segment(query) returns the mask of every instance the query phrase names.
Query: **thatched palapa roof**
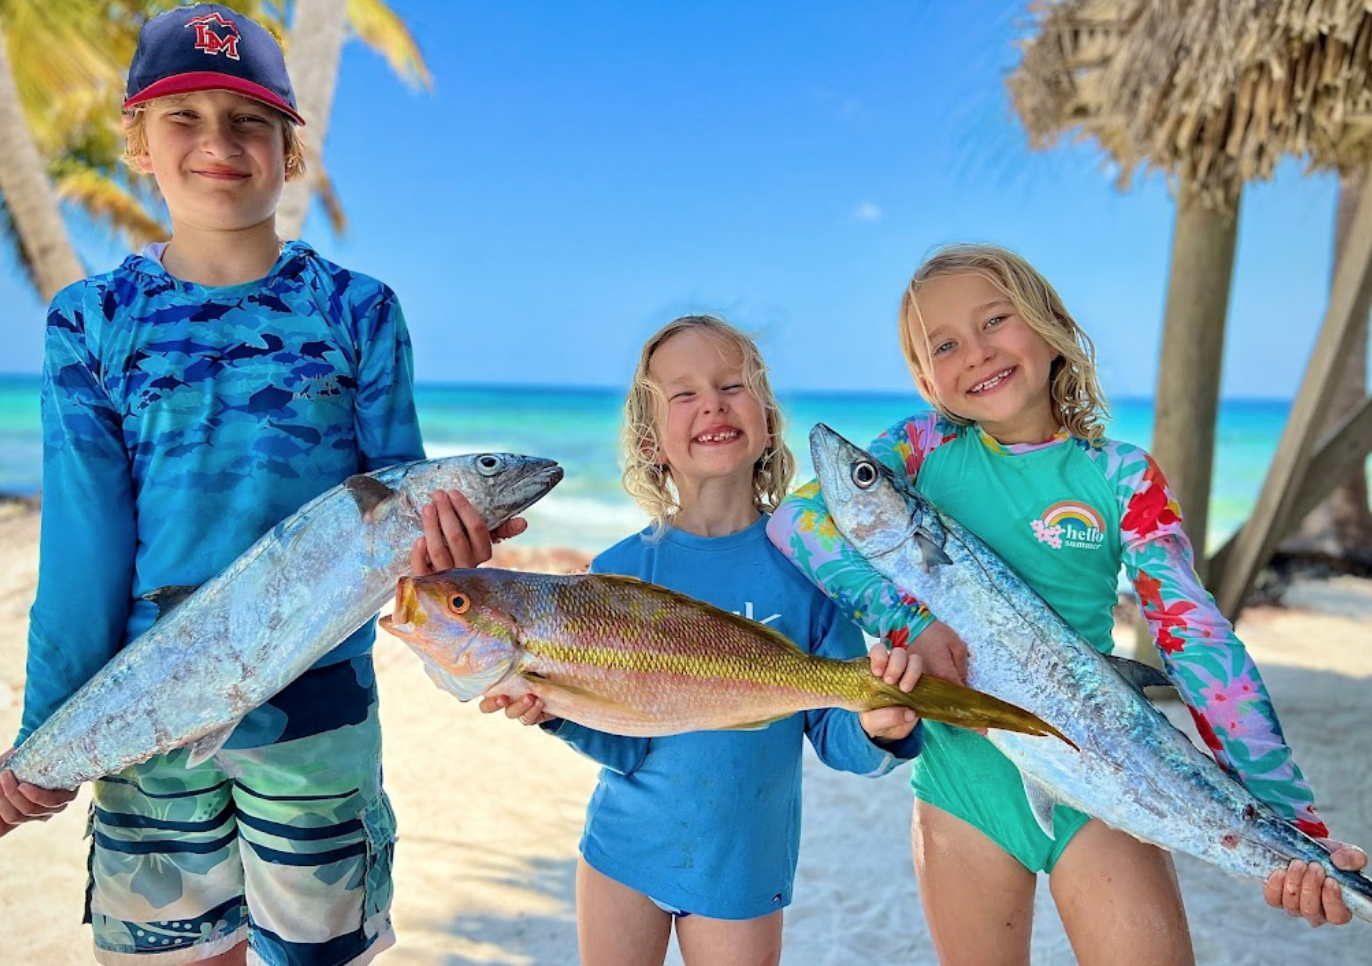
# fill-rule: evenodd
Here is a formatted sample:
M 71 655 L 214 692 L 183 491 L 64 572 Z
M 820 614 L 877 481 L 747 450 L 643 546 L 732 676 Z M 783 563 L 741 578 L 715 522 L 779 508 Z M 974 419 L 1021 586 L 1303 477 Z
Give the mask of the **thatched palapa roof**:
M 1122 188 L 1140 166 L 1186 178 L 1210 204 L 1230 205 L 1244 181 L 1269 178 L 1278 160 L 1286 155 L 1307 159 L 1312 168 L 1351 168 L 1372 161 L 1372 0 L 1040 0 L 1034 6 L 1034 33 L 1022 42 L 1023 60 L 1007 81 L 1014 107 L 1036 148 L 1049 146 L 1070 130 L 1095 139 L 1119 166 Z

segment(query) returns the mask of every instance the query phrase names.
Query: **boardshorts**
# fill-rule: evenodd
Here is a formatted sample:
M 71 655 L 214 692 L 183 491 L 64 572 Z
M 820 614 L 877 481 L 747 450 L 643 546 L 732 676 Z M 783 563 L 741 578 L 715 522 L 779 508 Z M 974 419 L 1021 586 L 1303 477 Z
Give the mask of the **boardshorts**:
M 369 654 L 311 670 L 247 716 L 214 757 L 188 769 L 186 748 L 156 757 L 95 782 L 88 828 L 91 841 L 85 920 L 93 926 L 96 960 L 108 966 L 190 963 L 222 953 L 248 940 L 248 962 L 282 966 L 336 966 L 365 963 L 393 942 L 390 918 L 395 818 L 381 784 L 381 746 L 375 677 Z

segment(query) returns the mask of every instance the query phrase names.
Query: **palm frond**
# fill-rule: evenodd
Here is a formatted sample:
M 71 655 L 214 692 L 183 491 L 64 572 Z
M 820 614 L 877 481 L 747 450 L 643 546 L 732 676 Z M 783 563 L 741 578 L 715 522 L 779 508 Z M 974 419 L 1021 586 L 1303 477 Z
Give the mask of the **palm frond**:
M 1314 169 L 1350 169 L 1372 162 L 1372 3 L 1367 0 L 1227 0 L 1223 3 L 1186 0 L 1051 0 L 1034 5 L 1033 35 L 1023 43 L 1023 61 L 1007 81 L 1014 107 L 1036 147 L 1068 134 L 1095 139 L 1118 165 L 1122 184 L 1139 168 L 1160 170 L 1188 179 L 1210 205 L 1226 206 L 1243 182 L 1269 178 L 1282 156 L 1302 158 Z
M 316 162 L 313 188 L 316 200 L 320 203 L 335 236 L 342 236 L 347 230 L 347 216 L 331 178 L 321 165 Z
M 412 34 L 402 19 L 381 0 L 347 0 L 346 11 L 349 27 L 366 44 L 384 57 L 394 72 L 404 81 L 413 87 L 432 88 L 432 77 Z
M 139 196 L 104 173 L 71 160 L 63 160 L 50 169 L 55 191 L 60 199 L 81 209 L 92 221 L 120 234 L 135 248 L 140 248 L 150 242 L 170 237 L 170 229 L 150 212 L 149 198 Z

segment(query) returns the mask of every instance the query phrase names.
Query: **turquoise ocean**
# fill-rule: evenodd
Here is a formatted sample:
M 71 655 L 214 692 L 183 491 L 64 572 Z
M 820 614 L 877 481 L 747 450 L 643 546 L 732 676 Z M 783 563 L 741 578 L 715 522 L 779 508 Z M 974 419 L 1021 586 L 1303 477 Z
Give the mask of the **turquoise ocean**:
M 426 385 L 415 390 L 421 425 L 429 456 L 485 451 L 517 452 L 557 459 L 567 472 L 560 486 L 526 514 L 532 526 L 520 543 L 530 546 L 567 546 L 594 553 L 642 527 L 647 519 L 623 491 L 619 483 L 618 432 L 623 394 L 619 390 L 557 387 Z M 1212 551 L 1242 524 L 1257 497 L 1290 408 L 1288 401 L 1226 400 L 1220 410 L 1208 544 Z M 905 415 L 926 408 L 915 394 L 796 393 L 780 397 L 788 422 L 786 438 L 799 460 L 804 480 L 811 476 L 806 435 L 814 422 L 823 421 L 855 441 L 866 442 Z M 40 488 L 41 441 L 37 376 L 0 375 L 0 493 L 30 495 Z M 1108 435 L 1148 447 L 1152 434 L 1153 408 L 1149 399 L 1115 399 Z

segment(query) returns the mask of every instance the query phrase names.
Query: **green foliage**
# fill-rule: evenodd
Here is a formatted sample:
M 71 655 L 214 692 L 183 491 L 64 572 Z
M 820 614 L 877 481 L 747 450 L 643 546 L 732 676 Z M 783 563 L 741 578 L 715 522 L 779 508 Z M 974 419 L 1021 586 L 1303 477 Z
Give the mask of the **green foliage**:
M 0 16 L 22 108 L 66 215 L 101 227 L 136 247 L 151 239 L 168 237 L 165 208 L 151 179 L 131 172 L 120 160 L 124 146 L 120 109 L 124 96 L 125 74 L 135 48 L 140 27 L 149 17 L 184 4 L 177 0 L 0 0 Z M 347 0 L 347 13 L 352 33 L 383 56 L 406 84 L 428 87 L 428 69 L 405 23 L 380 0 Z M 233 0 L 233 6 L 267 26 L 290 49 L 287 29 L 294 4 L 247 0 Z M 336 231 L 343 227 L 343 210 L 324 175 L 326 210 Z M 12 228 L 3 224 L 4 234 L 12 238 Z

